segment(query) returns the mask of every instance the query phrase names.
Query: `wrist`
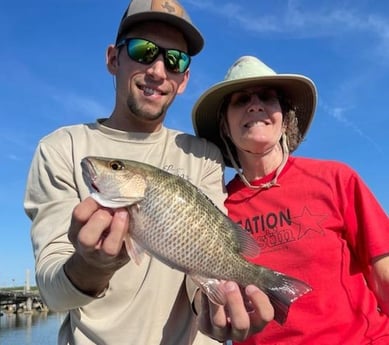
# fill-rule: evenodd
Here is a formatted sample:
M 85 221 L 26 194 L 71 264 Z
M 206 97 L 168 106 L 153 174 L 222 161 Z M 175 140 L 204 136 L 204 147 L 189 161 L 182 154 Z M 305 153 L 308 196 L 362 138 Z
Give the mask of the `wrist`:
M 72 284 L 76 289 L 80 291 L 84 294 L 93 297 L 100 298 L 104 296 L 107 289 L 109 285 L 109 282 L 113 275 L 113 273 L 102 269 L 99 267 L 88 264 L 81 256 L 75 253 L 67 260 L 64 265 L 64 271 L 66 275 Z

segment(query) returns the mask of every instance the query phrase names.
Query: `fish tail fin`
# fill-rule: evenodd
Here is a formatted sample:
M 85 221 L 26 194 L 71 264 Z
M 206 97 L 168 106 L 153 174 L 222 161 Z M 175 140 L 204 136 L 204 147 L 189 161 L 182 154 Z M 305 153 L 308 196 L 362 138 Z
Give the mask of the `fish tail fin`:
M 284 324 L 287 318 L 289 310 L 291 304 L 304 295 L 312 290 L 310 286 L 304 282 L 300 280 L 283 274 L 278 272 L 274 272 L 274 279 L 272 282 L 271 286 L 265 287 L 265 292 L 268 296 L 273 306 L 275 313 L 274 320 L 280 324 Z

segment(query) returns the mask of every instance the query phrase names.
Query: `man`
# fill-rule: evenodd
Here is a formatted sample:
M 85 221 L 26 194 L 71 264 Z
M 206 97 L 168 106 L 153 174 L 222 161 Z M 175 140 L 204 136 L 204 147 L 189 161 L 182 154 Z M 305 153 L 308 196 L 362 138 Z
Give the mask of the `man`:
M 36 261 L 36 278 L 42 297 L 52 311 L 69 311 L 59 332 L 59 344 L 191 344 L 196 336 L 194 344 L 213 344 L 213 340 L 197 332 L 198 324 L 203 333 L 222 341 L 230 338 L 239 340 L 260 329 L 273 317 L 273 311 L 265 295 L 253 286 L 246 290 L 256 312 L 247 314 L 238 287 L 230 281 L 225 284 L 227 303 L 225 307 L 214 305 L 200 295 L 190 279 L 185 280 L 185 275 L 172 269 L 151 257 L 144 258 L 139 266 L 130 260 L 125 249 L 124 240 L 130 225 L 130 217 L 126 209 L 111 210 L 100 206 L 91 197 L 82 176 L 80 160 L 89 155 L 116 157 L 143 161 L 184 177 L 204 191 L 219 207 L 223 209 L 222 157 L 217 149 L 202 139 L 165 128 L 163 123 L 167 110 L 177 94 L 184 92 L 189 78 L 189 65 L 192 56 L 200 52 L 203 46 L 203 37 L 192 23 L 183 7 L 176 1 L 144 0 L 132 0 L 120 23 L 115 45 L 108 46 L 106 57 L 107 69 L 116 79 L 116 96 L 114 109 L 109 117 L 92 123 L 61 128 L 41 140 L 34 156 L 28 179 L 25 200 L 25 209 L 32 221 L 32 239 Z

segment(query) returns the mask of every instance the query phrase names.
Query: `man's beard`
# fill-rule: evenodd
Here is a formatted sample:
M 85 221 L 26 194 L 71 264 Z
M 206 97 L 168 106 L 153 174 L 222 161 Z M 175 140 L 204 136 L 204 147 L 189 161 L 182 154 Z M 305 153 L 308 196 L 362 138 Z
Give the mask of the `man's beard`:
M 130 95 L 127 100 L 127 104 L 129 109 L 133 115 L 139 119 L 145 121 L 153 121 L 157 120 L 162 117 L 165 113 L 168 107 L 168 105 L 164 105 L 160 110 L 156 112 L 152 112 L 142 109 L 142 108 L 139 104 L 135 98 Z

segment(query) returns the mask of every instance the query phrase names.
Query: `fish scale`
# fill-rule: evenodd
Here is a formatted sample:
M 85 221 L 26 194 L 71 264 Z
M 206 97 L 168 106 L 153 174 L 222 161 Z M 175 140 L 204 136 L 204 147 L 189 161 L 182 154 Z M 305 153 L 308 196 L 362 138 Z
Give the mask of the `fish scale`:
M 200 282 L 203 289 L 207 286 L 206 292 L 212 300 L 218 299 L 218 285 L 206 284 L 213 279 L 236 281 L 242 288 L 252 283 L 265 292 L 273 305 L 275 312 L 275 320 L 281 324 L 286 321 L 290 305 L 296 300 L 311 290 L 310 286 L 297 279 L 250 262 L 246 258 L 258 253 L 259 247 L 251 236 L 216 207 L 207 196 L 187 180 L 171 174 L 153 166 L 139 162 L 105 157 L 85 157 L 81 162 L 84 178 L 94 198 L 105 207 L 128 207 L 134 221 L 129 230 L 131 238 L 149 254 L 175 269 L 187 273 Z
M 213 233 L 200 231 L 202 229 L 208 227 L 212 221 L 207 217 L 202 217 L 203 221 L 196 221 L 194 215 L 199 213 L 206 214 L 200 210 L 202 204 L 197 200 L 199 194 L 190 189 L 184 188 L 178 188 L 177 183 L 171 183 L 176 179 L 167 179 L 159 174 L 153 174 L 147 179 L 148 181 L 144 199 L 139 204 L 138 211 L 143 223 L 149 224 L 149 229 L 154 231 L 145 231 L 140 227 L 135 227 L 133 234 L 134 238 L 143 243 L 147 243 L 150 251 L 159 253 L 163 252 L 167 258 L 175 262 L 180 262 L 180 266 L 187 272 L 198 271 L 205 271 L 209 269 L 204 264 L 204 250 L 206 250 L 214 252 L 214 246 L 209 246 L 213 241 L 216 245 L 218 237 L 210 238 Z M 181 210 L 179 221 L 177 221 L 176 212 L 169 212 L 169 209 L 179 207 L 181 203 L 187 206 Z M 197 238 L 196 245 L 192 245 L 194 236 Z M 199 234 L 208 235 L 201 237 L 199 239 Z M 209 258 L 218 258 L 213 255 Z M 216 262 L 209 263 L 214 266 Z M 165 197 L 169 194 L 169 198 Z M 158 203 L 154 202 L 158 199 Z

